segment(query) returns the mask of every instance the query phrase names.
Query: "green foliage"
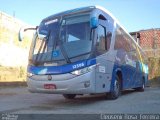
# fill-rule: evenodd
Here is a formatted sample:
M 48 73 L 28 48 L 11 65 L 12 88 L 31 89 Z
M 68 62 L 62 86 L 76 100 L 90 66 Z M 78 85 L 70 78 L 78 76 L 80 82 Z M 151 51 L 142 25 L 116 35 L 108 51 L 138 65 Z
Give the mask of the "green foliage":
M 159 79 L 160 77 L 160 58 L 150 58 L 148 59 L 149 73 L 149 79 Z

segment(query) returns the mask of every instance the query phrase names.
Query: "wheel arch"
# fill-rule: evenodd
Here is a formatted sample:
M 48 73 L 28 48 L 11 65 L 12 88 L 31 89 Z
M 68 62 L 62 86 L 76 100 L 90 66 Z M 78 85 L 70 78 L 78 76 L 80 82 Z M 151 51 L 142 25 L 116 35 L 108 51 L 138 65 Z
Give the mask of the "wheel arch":
M 123 74 L 121 69 L 120 68 L 116 68 L 118 69 L 115 69 L 112 76 L 111 87 L 110 91 L 114 90 L 112 89 L 113 87 L 113 85 L 115 81 L 115 77 L 118 76 L 120 80 L 121 84 L 121 91 L 123 88 Z
M 123 77 L 122 72 L 123 71 L 120 70 L 116 71 L 116 73 L 117 77 L 118 75 L 121 85 L 121 91 L 123 88 Z

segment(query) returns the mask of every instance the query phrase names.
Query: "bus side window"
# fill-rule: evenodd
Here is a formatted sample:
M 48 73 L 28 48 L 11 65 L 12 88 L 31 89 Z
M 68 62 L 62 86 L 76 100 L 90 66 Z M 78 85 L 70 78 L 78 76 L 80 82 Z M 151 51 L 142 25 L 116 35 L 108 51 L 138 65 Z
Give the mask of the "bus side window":
M 108 31 L 106 37 L 105 46 L 107 51 L 108 50 L 109 50 L 111 42 L 112 33 Z
M 129 40 L 127 38 L 125 33 L 121 28 L 117 28 L 116 32 L 115 41 L 114 49 L 117 50 L 122 49 L 126 52 L 128 52 L 126 53 L 130 52 L 130 48 L 131 50 Z
M 129 40 L 128 40 L 126 35 L 124 31 L 120 28 L 120 27 L 116 29 L 115 41 L 114 48 L 116 51 L 117 49 L 116 61 L 117 63 L 122 64 L 128 64 L 131 60 L 132 59 L 130 53 L 130 45 Z
M 111 42 L 112 34 L 113 27 L 112 20 L 110 20 L 106 19 L 103 15 L 100 15 L 99 18 L 99 26 L 97 28 L 98 32 L 97 30 L 98 35 L 96 36 L 98 36 L 96 48 L 97 50 L 97 55 L 100 55 L 105 53 L 105 52 L 109 50 Z
M 105 43 L 106 39 L 106 30 L 104 26 L 100 25 L 98 27 L 98 36 L 96 48 L 97 48 L 97 54 L 100 55 L 105 53 L 106 49 Z

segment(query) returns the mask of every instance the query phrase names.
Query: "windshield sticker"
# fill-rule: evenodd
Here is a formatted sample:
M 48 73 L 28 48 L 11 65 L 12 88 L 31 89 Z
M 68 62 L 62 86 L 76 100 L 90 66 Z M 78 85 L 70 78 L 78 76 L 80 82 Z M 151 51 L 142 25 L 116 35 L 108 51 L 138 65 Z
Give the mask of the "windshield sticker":
M 46 25 L 57 22 L 58 20 L 59 19 L 54 19 L 49 21 L 48 21 L 44 24 Z
M 52 56 L 54 57 L 58 57 L 59 55 L 59 51 L 53 51 Z

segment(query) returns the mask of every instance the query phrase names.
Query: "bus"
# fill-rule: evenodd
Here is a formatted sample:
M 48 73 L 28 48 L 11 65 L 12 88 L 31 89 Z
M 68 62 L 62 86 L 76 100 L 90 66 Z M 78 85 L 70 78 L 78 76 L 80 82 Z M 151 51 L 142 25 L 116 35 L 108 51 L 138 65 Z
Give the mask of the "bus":
M 20 29 L 19 36 L 19 40 L 22 41 L 24 32 L 28 30 L 35 30 L 30 48 L 27 71 L 27 83 L 29 91 L 35 93 L 61 94 L 67 99 L 74 99 L 76 95 L 93 94 L 105 93 L 107 97 L 109 95 L 111 99 L 117 99 L 120 95 L 123 90 L 132 88 L 143 92 L 146 83 L 148 79 L 148 67 L 146 63 L 145 63 L 141 54 L 142 50 L 140 47 L 127 31 L 122 27 L 113 15 L 108 11 L 104 8 L 100 6 L 89 6 L 66 11 L 52 15 L 46 18 L 41 21 L 40 25 L 34 28 L 26 28 Z

